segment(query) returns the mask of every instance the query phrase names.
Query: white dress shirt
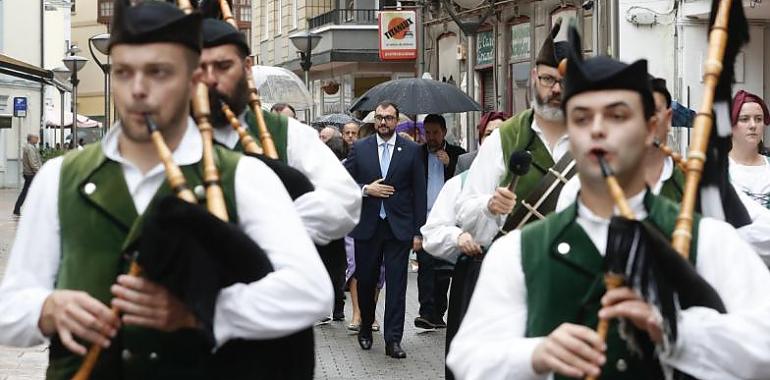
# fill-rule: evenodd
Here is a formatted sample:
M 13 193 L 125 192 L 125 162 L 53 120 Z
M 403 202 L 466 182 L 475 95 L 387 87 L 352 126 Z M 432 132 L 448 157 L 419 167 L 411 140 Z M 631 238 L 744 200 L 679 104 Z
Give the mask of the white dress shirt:
M 426 252 L 433 256 L 450 262 L 455 263 L 462 253 L 458 246 L 458 237 L 463 231 L 457 225 L 457 220 L 455 214 L 455 205 L 462 189 L 463 181 L 462 175 L 457 175 L 448 180 L 440 191 L 424 226 L 420 229 L 423 239 L 423 247 Z
M 766 294 L 770 284 L 770 274 L 757 256 L 727 223 L 704 217 L 699 225 L 698 254 L 695 270 L 717 290 L 726 306 L 729 314 L 720 314 L 710 308 L 694 307 L 681 311 L 678 322 L 678 339 L 667 355 L 660 357 L 661 362 L 701 379 L 766 379 L 770 371 L 770 299 Z M 548 378 L 550 373 L 537 375 L 532 368 L 532 353 L 544 337 L 528 338 L 524 336 L 527 317 L 526 286 L 521 261 L 521 232 L 516 230 L 497 240 L 488 253 L 483 263 L 478 282 L 467 313 L 450 349 L 446 362 L 459 379 L 512 379 L 523 380 Z M 577 221 L 603 256 L 605 251 L 609 220 L 601 218 L 590 212 L 583 204 L 579 204 Z M 629 203 L 638 217 L 645 218 L 642 193 L 630 199 Z
M 361 210 L 361 197 L 358 186 L 334 154 L 319 138 L 317 130 L 289 117 L 287 131 L 287 164 L 306 175 L 316 189 L 312 192 L 307 193 L 294 200 L 295 207 L 309 235 L 316 244 L 325 245 L 331 241 L 343 237 L 358 224 Z M 216 141 L 231 149 L 238 143 L 239 137 L 234 128 L 214 128 Z M 246 126 L 245 112 L 238 117 L 242 125 Z
M 752 223 L 737 229 L 739 236 L 749 243 L 755 252 L 766 258 L 766 260 L 770 260 L 770 211 L 758 203 L 753 199 L 736 188 L 736 192 L 739 198 L 748 212 L 750 218 Z M 580 187 L 579 175 L 574 175 L 563 187 L 559 195 L 556 207 L 557 212 L 566 208 L 574 202 L 577 198 Z M 657 183 L 650 190 L 655 194 L 659 194 L 662 188 L 664 182 L 673 176 L 674 168 L 673 160 L 669 157 L 665 157 L 662 171 Z
M 474 236 L 479 245 L 488 246 L 504 223 L 507 215 L 493 215 L 488 209 L 488 203 L 508 169 L 503 154 L 500 132 L 498 128 L 489 135 L 480 147 L 476 158 L 471 165 L 468 176 L 457 206 L 457 215 L 461 228 Z M 541 129 L 537 126 L 533 119 L 532 129 L 545 145 L 556 163 L 569 149 L 569 143 L 567 135 L 562 136 L 552 148 L 548 144 Z
M 238 163 L 235 175 L 235 192 L 240 228 L 264 249 L 275 270 L 257 282 L 236 284 L 221 290 L 216 303 L 214 322 L 214 333 L 218 347 L 233 338 L 254 339 L 269 339 L 288 335 L 310 326 L 332 308 L 333 294 L 330 280 L 311 240 L 306 233 L 288 194 L 275 174 L 259 160 L 243 156 Z M 37 327 L 43 303 L 54 288 L 60 260 L 60 222 L 58 212 L 58 194 L 62 157 L 46 162 L 29 190 L 30 204 L 20 221 L 3 282 L 0 286 L 0 345 L 28 346 L 44 343 L 46 339 Z M 166 177 L 161 163 L 144 173 L 121 156 L 117 146 L 121 129 L 118 125 L 110 130 L 101 144 L 106 157 L 121 164 L 126 183 L 138 213 L 142 214 Z M 200 161 L 202 153 L 201 137 L 191 118 L 187 130 L 173 156 L 178 165 L 187 165 Z

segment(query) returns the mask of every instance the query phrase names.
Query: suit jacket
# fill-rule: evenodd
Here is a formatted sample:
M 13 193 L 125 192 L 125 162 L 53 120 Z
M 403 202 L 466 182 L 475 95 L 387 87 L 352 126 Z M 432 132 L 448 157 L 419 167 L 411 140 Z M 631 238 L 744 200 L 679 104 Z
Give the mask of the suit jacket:
M 379 218 L 380 206 L 383 202 L 389 224 L 396 238 L 403 241 L 411 241 L 414 236 L 420 236 L 420 227 L 425 224 L 427 207 L 425 166 L 419 145 L 397 136 L 388 172 L 383 183 L 395 187 L 395 192 L 390 198 L 363 197 L 360 222 L 349 235 L 356 239 L 370 239 L 374 235 Z M 380 157 L 378 153 L 376 133 L 354 143 L 344 165 L 356 182 L 362 187 L 382 177 L 380 167 Z
M 478 153 L 478 149 L 476 151 L 465 153 L 459 156 L 457 162 L 454 174 L 457 175 L 465 171 L 469 170 L 472 163 Z
M 447 153 L 449 157 L 449 164 L 444 167 L 444 182 L 448 181 L 455 173 L 455 169 L 458 161 L 458 157 L 467 152 L 462 147 L 445 143 L 445 147 L 444 149 Z M 421 147 L 423 158 L 425 175 L 427 181 L 428 171 L 428 157 L 429 153 L 428 149 L 427 144 L 423 144 Z

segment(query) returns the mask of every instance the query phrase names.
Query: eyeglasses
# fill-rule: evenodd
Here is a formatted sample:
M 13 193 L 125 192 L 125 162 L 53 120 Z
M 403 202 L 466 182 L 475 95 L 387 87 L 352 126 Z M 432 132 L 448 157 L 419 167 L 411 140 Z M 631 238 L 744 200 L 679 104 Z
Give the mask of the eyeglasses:
M 538 75 L 539 83 L 544 87 L 552 87 L 557 83 L 561 85 L 562 81 L 563 80 L 561 80 L 549 75 L 540 75 L 539 77 Z
M 376 115 L 375 114 L 374 119 L 377 123 L 381 123 L 383 120 L 387 122 L 392 122 L 396 120 L 397 119 L 396 116 L 392 115 L 384 115 L 386 116 L 380 115 Z

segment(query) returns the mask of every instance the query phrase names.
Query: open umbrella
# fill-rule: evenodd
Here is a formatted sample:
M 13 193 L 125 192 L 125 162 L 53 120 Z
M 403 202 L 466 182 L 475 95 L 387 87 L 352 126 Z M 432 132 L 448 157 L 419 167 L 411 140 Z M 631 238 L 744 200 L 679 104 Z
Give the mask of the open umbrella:
M 374 110 L 381 101 L 387 100 L 397 104 L 401 113 L 410 115 L 423 114 L 432 114 L 455 113 L 481 110 L 480 105 L 457 87 L 449 84 L 429 79 L 411 78 L 390 81 L 379 84 L 368 91 L 351 106 L 350 111 L 367 111 Z
M 303 81 L 295 74 L 289 70 L 279 67 L 254 65 L 252 68 L 255 84 L 261 96 L 263 104 L 287 103 L 298 109 L 307 109 L 312 107 L 313 103 L 312 98 L 307 89 Z
M 349 115 L 343 114 L 331 114 L 322 116 L 311 122 L 311 125 L 316 128 L 320 128 L 326 126 L 333 126 L 339 129 L 345 125 L 352 122 L 360 123 L 360 121 Z

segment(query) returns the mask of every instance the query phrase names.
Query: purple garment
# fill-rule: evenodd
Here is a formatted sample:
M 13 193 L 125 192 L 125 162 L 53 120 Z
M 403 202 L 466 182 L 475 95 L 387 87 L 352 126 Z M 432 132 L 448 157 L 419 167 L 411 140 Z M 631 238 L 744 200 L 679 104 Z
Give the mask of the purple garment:
M 353 238 L 349 236 L 345 236 L 345 246 L 347 259 L 346 282 L 350 280 L 350 278 L 354 276 L 356 267 L 355 260 L 355 243 Z M 381 264 L 379 277 L 377 285 L 377 289 L 382 289 L 385 279 L 384 264 Z

